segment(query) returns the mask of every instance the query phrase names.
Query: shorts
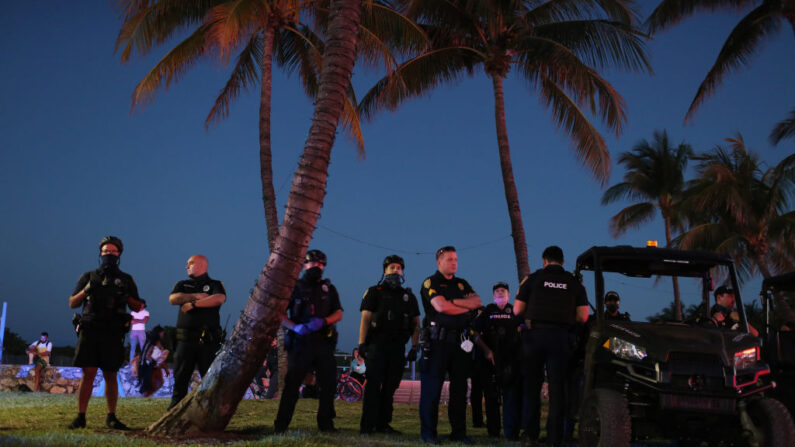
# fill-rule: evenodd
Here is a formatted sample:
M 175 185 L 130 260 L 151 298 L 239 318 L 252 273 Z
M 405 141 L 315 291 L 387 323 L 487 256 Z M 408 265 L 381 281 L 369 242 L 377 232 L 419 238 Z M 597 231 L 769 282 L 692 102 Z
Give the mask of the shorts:
M 97 367 L 104 371 L 118 371 L 125 361 L 123 340 L 125 334 L 117 331 L 111 331 L 91 329 L 85 329 L 80 331 L 76 348 L 74 360 L 74 366 L 83 368 L 88 367 Z

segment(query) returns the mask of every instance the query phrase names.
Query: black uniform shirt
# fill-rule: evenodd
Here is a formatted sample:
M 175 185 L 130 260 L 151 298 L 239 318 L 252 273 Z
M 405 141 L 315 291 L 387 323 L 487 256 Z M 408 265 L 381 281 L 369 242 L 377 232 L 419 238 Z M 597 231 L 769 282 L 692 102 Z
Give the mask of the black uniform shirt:
M 587 297 L 585 289 L 579 281 L 570 273 L 565 271 L 561 265 L 551 264 L 546 267 L 531 274 L 522 281 L 516 300 L 526 302 L 525 318 L 541 323 L 557 324 L 567 326 L 574 324 L 576 320 L 576 307 L 588 305 Z
M 95 281 L 89 292 L 89 298 L 83 301 L 82 313 L 84 318 L 107 318 L 113 315 L 126 313 L 127 301 L 128 296 L 140 301 L 137 288 L 132 276 L 116 268 L 103 269 L 99 268 L 81 275 L 72 294 L 74 295 L 83 290 L 90 280 L 93 274 Z
M 289 319 L 295 323 L 308 323 L 312 317 L 325 318 L 332 314 L 338 310 L 342 310 L 338 292 L 334 285 L 327 279 L 322 279 L 315 281 L 310 281 L 305 276 L 301 276 L 297 281 L 292 293 L 288 309 Z
M 518 343 L 519 337 L 517 328 L 520 322 L 513 314 L 513 307 L 509 302 L 502 310 L 494 302 L 485 307 L 473 322 L 473 328 L 483 335 L 483 339 L 487 346 L 494 351 L 508 347 L 505 345 L 514 345 Z
M 364 294 L 359 311 L 369 311 L 373 313 L 371 327 L 368 331 L 368 336 L 372 336 L 376 342 L 410 336 L 414 327 L 414 318 L 420 315 L 418 302 L 411 289 L 402 287 L 392 288 L 382 284 L 371 287 Z
M 455 329 L 462 329 L 468 326 L 471 317 L 469 313 L 465 313 L 460 315 L 449 315 L 437 312 L 430 302 L 432 298 L 440 295 L 449 301 L 462 298 L 475 292 L 466 280 L 454 276 L 448 280 L 438 271 L 435 274 L 427 278 L 422 284 L 421 293 L 422 302 L 426 317 L 429 321 L 436 322 L 438 325 Z
M 186 313 L 178 310 L 177 328 L 199 330 L 205 327 L 213 329 L 220 328 L 220 306 L 213 307 L 204 307 L 200 308 L 196 307 Z M 200 293 L 204 293 L 208 295 L 225 294 L 225 290 L 223 285 L 220 281 L 212 279 L 206 274 L 176 283 L 171 293 L 185 293 L 189 294 Z

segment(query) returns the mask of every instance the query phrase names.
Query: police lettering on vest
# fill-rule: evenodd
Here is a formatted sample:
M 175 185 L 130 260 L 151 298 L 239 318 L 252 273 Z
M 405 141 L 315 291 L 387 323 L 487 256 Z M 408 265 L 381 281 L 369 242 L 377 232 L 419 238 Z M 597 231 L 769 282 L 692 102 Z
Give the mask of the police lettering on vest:
M 576 307 L 588 304 L 584 288 L 571 273 L 565 271 L 561 265 L 551 264 L 546 267 L 533 273 L 523 281 L 516 299 L 527 303 L 525 314 L 524 318 L 536 323 L 569 326 L 576 323 Z

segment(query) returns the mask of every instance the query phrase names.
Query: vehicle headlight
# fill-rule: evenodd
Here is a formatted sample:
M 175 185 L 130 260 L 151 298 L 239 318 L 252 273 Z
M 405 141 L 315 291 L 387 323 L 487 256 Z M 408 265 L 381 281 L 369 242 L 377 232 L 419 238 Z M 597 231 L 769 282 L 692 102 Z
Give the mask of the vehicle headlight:
M 745 369 L 754 366 L 759 359 L 759 347 L 755 347 L 734 353 L 734 366 L 736 370 Z
M 623 359 L 632 360 L 641 360 L 648 356 L 642 346 L 636 345 L 625 340 L 615 337 L 611 338 L 603 345 L 615 355 Z

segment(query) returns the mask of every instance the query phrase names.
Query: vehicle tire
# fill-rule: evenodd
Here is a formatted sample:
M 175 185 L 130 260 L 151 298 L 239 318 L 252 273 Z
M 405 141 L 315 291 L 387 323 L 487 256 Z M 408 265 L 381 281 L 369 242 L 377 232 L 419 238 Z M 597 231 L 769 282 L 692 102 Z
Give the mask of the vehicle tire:
M 795 445 L 795 425 L 789 413 L 784 405 L 780 402 L 771 398 L 763 398 L 753 400 L 748 403 L 748 413 L 755 426 L 759 428 L 765 439 L 757 440 L 760 447 L 768 447 L 791 446 Z
M 581 447 L 629 447 L 631 438 L 631 421 L 626 399 L 618 392 L 608 389 L 594 389 L 585 397 L 580 411 L 578 436 Z

